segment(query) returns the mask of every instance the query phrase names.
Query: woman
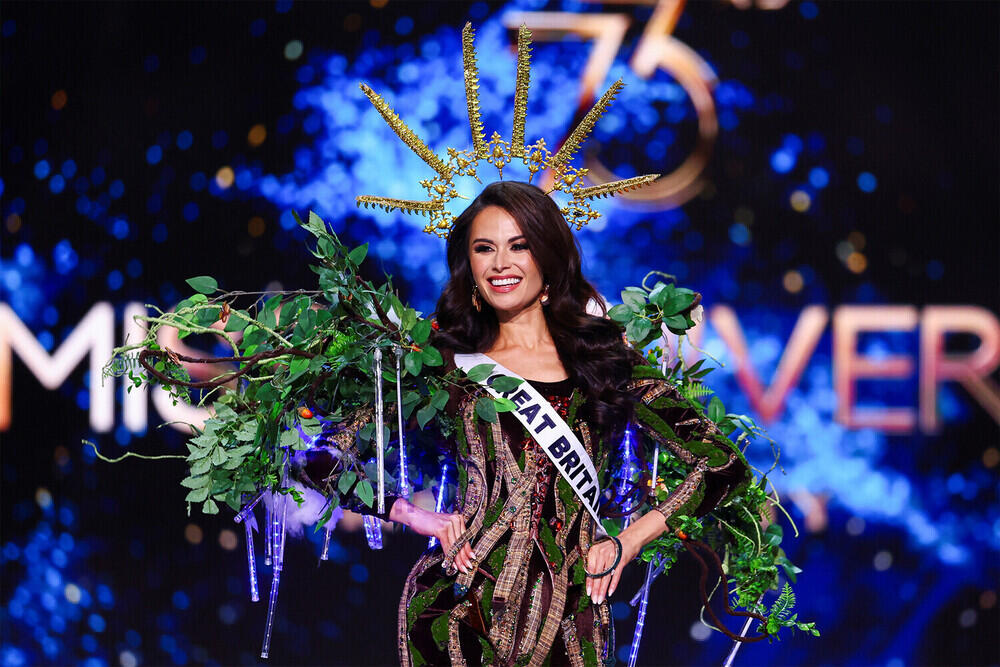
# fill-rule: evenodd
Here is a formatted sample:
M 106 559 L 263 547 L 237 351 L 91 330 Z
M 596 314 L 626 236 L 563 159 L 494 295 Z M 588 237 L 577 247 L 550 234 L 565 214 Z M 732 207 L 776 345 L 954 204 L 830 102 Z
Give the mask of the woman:
M 597 665 L 608 649 L 610 623 L 608 597 L 614 593 L 622 572 L 647 543 L 669 529 L 666 521 L 675 515 L 705 515 L 749 474 L 738 456 L 710 438 L 716 427 L 681 401 L 672 385 L 656 377 L 633 378 L 633 367 L 646 362 L 624 345 L 618 325 L 585 312 L 591 300 L 602 303 L 595 289 L 582 277 L 579 253 L 569 228 L 554 201 L 533 185 L 501 181 L 488 186 L 456 220 L 447 241 L 451 278 L 438 303 L 435 345 L 445 350 L 446 367 L 454 368 L 454 353 L 481 352 L 520 376 L 546 398 L 585 446 L 597 469 L 601 489 L 606 488 L 611 454 L 630 422 L 691 470 L 689 476 L 667 499 L 612 538 L 595 540 L 596 522 L 514 413 L 501 413 L 495 425 L 479 418 L 473 405 L 487 390 L 454 391 L 446 411 L 458 421 L 453 444 L 459 467 L 457 508 L 454 514 L 426 511 L 399 497 L 387 507 L 388 519 L 439 539 L 441 546 L 422 555 L 407 579 L 399 609 L 399 650 L 402 664 Z

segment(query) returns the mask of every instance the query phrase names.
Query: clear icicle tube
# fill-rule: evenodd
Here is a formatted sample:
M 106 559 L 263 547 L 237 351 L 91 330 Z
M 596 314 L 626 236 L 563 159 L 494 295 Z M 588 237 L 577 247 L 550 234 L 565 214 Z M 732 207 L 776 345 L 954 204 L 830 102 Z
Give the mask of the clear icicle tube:
M 381 520 L 378 517 L 366 514 L 363 518 L 363 523 L 368 544 L 371 549 L 376 550 L 383 548 L 381 524 Z
M 259 602 L 259 591 L 256 567 L 253 534 L 252 521 L 245 521 L 244 524 L 246 536 L 248 564 L 248 571 L 250 591 L 250 597 L 252 602 Z
M 662 566 L 658 569 L 651 560 L 647 565 L 647 571 L 642 589 L 636 625 L 629 655 L 628 667 L 635 667 L 640 643 L 642 638 L 646 616 L 649 596 L 651 585 L 654 579 L 662 570 Z M 654 449 L 654 455 L 652 463 L 650 490 L 654 503 L 657 482 L 659 449 L 658 443 Z
M 401 362 L 403 354 L 403 348 L 398 346 L 395 349 L 396 395 L 400 470 L 399 475 L 399 495 L 405 498 L 409 498 L 411 491 L 408 478 L 408 457 L 405 442 L 401 379 Z
M 252 512 L 263 496 L 264 490 L 259 491 L 255 497 L 246 504 L 243 507 L 234 517 L 234 522 L 241 523 L 251 516 Z
M 384 420 L 383 383 L 381 363 L 382 359 L 382 349 L 377 347 L 373 350 L 373 371 L 375 382 L 375 423 L 377 470 L 377 511 L 380 515 L 385 513 L 385 473 L 384 468 L 385 440 L 384 435 L 385 425 Z
M 271 505 L 265 503 L 265 529 L 264 533 L 265 537 L 264 541 L 265 545 L 265 565 L 270 566 L 272 563 L 272 542 L 270 533 L 272 517 L 272 510 Z
M 329 558 L 329 552 L 331 537 L 332 530 L 330 528 L 326 528 L 325 532 L 323 545 L 320 556 L 320 561 L 327 561 Z
M 654 574 L 654 565 L 652 561 L 647 564 L 647 570 L 633 638 L 630 650 L 628 662 L 628 667 L 635 667 L 637 659 L 639 646 L 642 638 L 646 617 L 649 593 Z
M 446 462 L 442 464 L 438 493 L 436 500 L 435 511 L 439 513 L 443 510 L 445 492 L 447 477 L 448 464 Z M 434 548 L 438 543 L 437 537 L 430 537 L 428 544 L 428 548 Z
M 268 658 L 281 572 L 283 565 L 283 553 L 285 536 L 286 496 L 277 492 L 272 492 L 272 499 L 273 509 L 271 513 L 271 520 L 268 530 L 268 540 L 271 544 L 272 559 L 273 565 L 272 578 L 265 631 L 260 657 L 264 659 Z

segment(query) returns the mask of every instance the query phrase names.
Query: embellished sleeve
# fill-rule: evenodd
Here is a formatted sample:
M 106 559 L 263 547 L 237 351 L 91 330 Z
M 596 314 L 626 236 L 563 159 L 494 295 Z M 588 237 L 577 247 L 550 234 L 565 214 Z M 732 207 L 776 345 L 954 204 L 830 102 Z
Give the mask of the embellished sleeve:
M 687 470 L 685 478 L 655 507 L 669 524 L 674 516 L 684 515 L 701 516 L 711 511 L 735 492 L 750 477 L 749 465 L 735 445 L 701 411 L 682 396 L 674 385 L 656 370 L 647 366 L 637 366 L 628 390 L 635 396 L 634 411 L 634 423 L 639 430 L 659 445 L 662 461 L 672 462 Z

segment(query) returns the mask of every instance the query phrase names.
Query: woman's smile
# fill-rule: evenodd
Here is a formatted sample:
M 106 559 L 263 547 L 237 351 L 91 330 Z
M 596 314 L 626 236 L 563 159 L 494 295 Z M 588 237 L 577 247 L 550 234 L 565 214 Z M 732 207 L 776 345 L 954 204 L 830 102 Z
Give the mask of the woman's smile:
M 488 281 L 493 291 L 499 293 L 507 293 L 512 291 L 518 287 L 522 282 L 522 278 L 515 276 L 509 276 L 505 275 L 488 278 Z

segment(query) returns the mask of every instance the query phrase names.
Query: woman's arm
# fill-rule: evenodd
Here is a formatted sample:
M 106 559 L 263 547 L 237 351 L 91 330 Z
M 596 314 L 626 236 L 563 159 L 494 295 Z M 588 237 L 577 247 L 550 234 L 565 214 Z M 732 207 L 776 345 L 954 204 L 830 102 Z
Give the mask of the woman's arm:
M 426 510 L 402 498 L 397 498 L 388 515 L 388 520 L 405 525 L 418 534 L 437 538 L 444 552 L 447 553 L 452 546 L 464 533 L 466 529 L 463 515 L 459 513 L 442 513 Z M 457 553 L 454 561 L 457 568 L 463 573 L 473 567 L 473 560 L 476 556 L 468 542 Z
M 622 546 L 621 560 L 614 571 L 603 577 L 588 580 L 588 593 L 598 604 L 615 591 L 624 566 L 638 555 L 644 546 L 669 529 L 669 520 L 678 515 L 702 516 L 722 502 L 746 479 L 749 469 L 744 459 L 713 423 L 681 396 L 663 376 L 634 380 L 630 388 L 638 392 L 634 422 L 637 428 L 658 443 L 662 450 L 690 468 L 686 478 L 662 502 L 630 525 L 618 536 Z M 588 572 L 602 572 L 612 565 L 616 555 L 616 546 L 611 540 L 594 544 L 588 555 Z

